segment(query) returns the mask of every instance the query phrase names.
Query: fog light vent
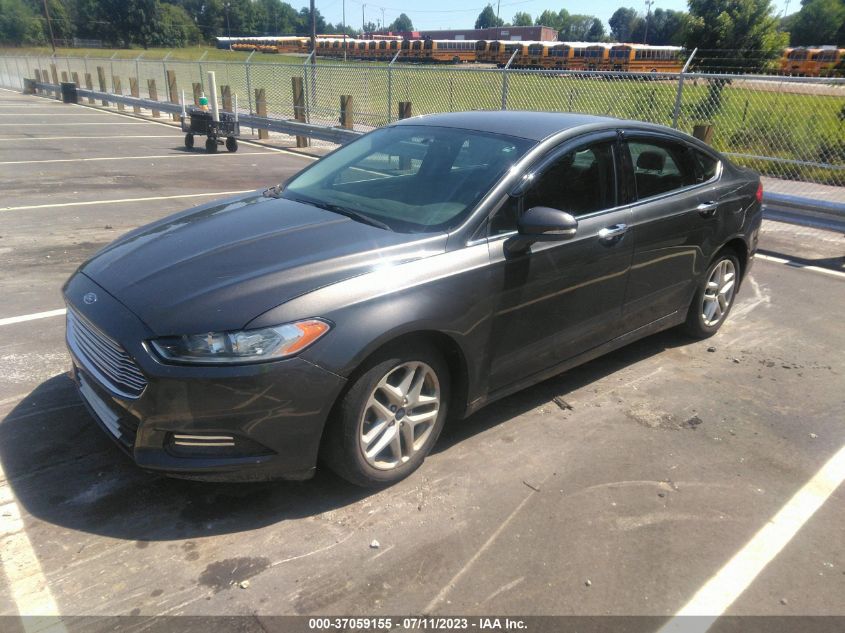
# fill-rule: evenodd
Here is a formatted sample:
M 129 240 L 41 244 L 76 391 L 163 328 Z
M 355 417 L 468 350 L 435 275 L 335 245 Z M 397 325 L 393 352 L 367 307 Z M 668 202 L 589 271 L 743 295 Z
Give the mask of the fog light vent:
M 235 447 L 235 437 L 226 435 L 197 435 L 173 434 L 173 445 L 183 447 Z

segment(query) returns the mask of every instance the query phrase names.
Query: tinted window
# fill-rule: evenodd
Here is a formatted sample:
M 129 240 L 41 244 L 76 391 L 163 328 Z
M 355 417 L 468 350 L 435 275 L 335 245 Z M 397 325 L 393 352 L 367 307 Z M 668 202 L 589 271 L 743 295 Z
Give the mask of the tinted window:
M 661 194 L 697 183 L 694 166 L 685 146 L 668 142 L 652 142 L 630 141 L 628 145 L 634 169 L 638 199 L 645 198 Z
M 283 192 L 284 197 L 365 216 L 387 225 L 394 230 L 408 232 L 446 231 L 460 222 L 499 179 L 534 144 L 527 140 L 460 129 L 407 125 L 378 130 L 342 148 L 318 162 L 288 183 Z
M 576 217 L 616 206 L 615 170 L 612 143 L 608 142 L 586 147 L 567 153 L 542 170 L 521 199 L 514 198 L 506 202 L 491 220 L 490 234 L 498 234 L 516 230 L 519 209 L 525 210 L 538 206 L 550 207 L 568 212 Z
M 719 163 L 719 161 L 709 155 L 697 150 L 690 150 L 694 160 L 696 169 L 696 182 L 706 182 L 715 177 Z

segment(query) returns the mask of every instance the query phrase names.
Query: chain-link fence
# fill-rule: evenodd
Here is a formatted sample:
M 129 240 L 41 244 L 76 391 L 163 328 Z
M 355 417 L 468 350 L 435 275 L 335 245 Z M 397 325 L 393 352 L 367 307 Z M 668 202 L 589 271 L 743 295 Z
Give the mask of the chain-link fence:
M 367 130 L 396 120 L 401 102 L 413 115 L 479 109 L 514 109 L 589 113 L 658 123 L 705 135 L 714 147 L 771 178 L 780 192 L 845 202 L 845 79 L 689 73 L 675 74 L 498 69 L 469 65 L 443 66 L 330 62 L 293 64 L 211 61 L 196 61 L 18 56 L 0 56 L 0 84 L 22 89 L 24 77 L 32 78 L 36 68 L 52 77 L 54 67 L 59 81 L 77 76 L 83 86 L 88 74 L 97 90 L 99 78 L 104 76 L 107 90 L 130 94 L 130 78 L 138 77 L 139 95 L 146 98 L 154 87 L 159 100 L 169 100 L 168 85 L 175 78 L 177 101 L 183 92 L 188 103 L 193 101 L 195 83 L 205 91 L 208 71 L 215 71 L 217 85 L 238 96 L 239 110 L 252 114 L 257 111 L 256 90 L 263 89 L 267 116 L 286 119 L 295 118 L 295 81 L 302 85 L 304 116 L 309 123 L 336 126 L 339 122 L 341 96 L 350 96 L 354 129 Z

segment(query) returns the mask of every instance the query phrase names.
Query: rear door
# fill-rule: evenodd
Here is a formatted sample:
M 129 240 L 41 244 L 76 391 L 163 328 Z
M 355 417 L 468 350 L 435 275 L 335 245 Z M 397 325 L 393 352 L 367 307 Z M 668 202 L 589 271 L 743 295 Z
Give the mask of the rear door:
M 715 156 L 667 135 L 626 132 L 623 152 L 626 180 L 633 197 L 632 215 L 633 258 L 623 313 L 626 328 L 630 331 L 687 308 L 697 280 L 702 273 L 736 209 L 738 199 L 720 181 L 722 167 Z

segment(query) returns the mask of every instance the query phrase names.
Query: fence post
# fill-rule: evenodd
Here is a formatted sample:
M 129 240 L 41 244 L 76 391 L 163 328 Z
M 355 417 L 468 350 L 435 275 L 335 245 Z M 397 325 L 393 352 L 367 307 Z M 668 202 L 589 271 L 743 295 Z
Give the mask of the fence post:
M 84 76 L 85 78 L 85 85 L 88 90 L 93 90 L 93 82 L 91 73 L 86 72 Z M 88 101 L 89 104 L 94 104 L 95 102 L 94 98 L 89 96 Z
M 401 47 L 388 65 L 388 92 L 387 115 L 388 123 L 392 123 L 392 109 L 393 87 L 393 79 L 392 74 L 393 70 L 393 66 L 402 51 Z
M 302 122 L 306 121 L 305 111 L 303 77 L 291 77 L 292 83 L 293 104 L 294 116 L 295 120 Z M 297 147 L 308 147 L 309 139 L 304 136 L 296 136 L 296 141 Z
M 156 82 L 154 78 L 149 78 L 147 84 L 148 82 L 148 90 L 149 98 L 154 101 L 158 101 L 158 96 L 157 91 Z M 152 114 L 153 118 L 160 118 L 160 111 L 152 108 Z
M 176 76 L 174 71 L 170 70 L 166 70 L 168 102 L 179 105 L 179 100 Z M 176 113 L 172 113 L 172 121 L 180 121 L 180 115 Z
M 77 87 L 81 86 L 79 79 L 79 77 L 78 72 L 74 71 L 71 73 L 71 77 L 73 82 Z
M 221 93 L 223 106 L 223 110 L 229 112 L 234 112 L 233 107 L 232 100 L 231 89 L 229 85 L 221 85 Z
M 36 84 L 37 83 L 41 83 L 41 73 L 40 71 L 37 67 L 34 71 L 34 76 Z M 40 92 L 39 91 L 37 87 L 34 92 L 36 95 Z
M 256 88 L 255 92 L 256 114 L 260 117 L 267 117 L 266 98 L 266 92 L 264 88 Z M 258 129 L 258 139 L 269 139 L 269 134 L 266 129 Z
M 113 91 L 115 94 L 122 95 L 122 90 L 121 81 L 119 77 L 113 76 L 112 81 L 113 79 Z M 123 103 L 118 103 L 117 106 L 119 111 L 124 111 L 125 107 Z
M 353 111 L 352 107 L 353 103 L 353 97 L 350 95 L 340 95 L 340 122 L 341 126 L 347 129 L 353 129 Z
M 410 118 L 412 115 L 412 102 L 399 102 L 398 107 L 398 115 L 400 120 L 403 119 Z
M 103 67 L 97 65 L 97 69 L 98 83 L 100 92 L 107 92 L 105 71 Z M 108 101 L 102 99 L 102 106 L 108 106 Z
M 302 69 L 304 82 L 305 108 L 304 107 L 305 121 L 310 123 L 311 119 L 312 97 L 315 95 L 313 86 L 311 86 L 315 79 L 313 68 L 312 67 L 311 80 L 310 82 L 308 78 L 307 68 L 311 65 L 311 61 L 317 51 L 312 50 L 303 63 Z
M 673 111 L 672 124 L 673 128 L 677 129 L 681 106 L 684 81 L 684 76 L 689 66 L 697 51 L 696 47 L 684 65 L 679 75 L 677 92 Z
M 254 49 L 249 55 L 245 61 L 246 71 L 246 88 L 248 99 L 249 114 L 252 115 L 253 113 L 252 88 L 251 90 L 251 70 L 250 61 L 252 57 L 255 53 Z
M 141 77 L 140 72 L 140 60 L 144 54 L 143 52 L 137 56 L 135 60 L 136 74 L 136 90 L 140 82 Z M 130 87 L 131 85 L 131 79 L 130 81 Z
M 199 106 L 199 101 L 203 91 L 202 84 L 197 82 L 192 82 L 193 93 L 194 105 Z
M 67 83 L 68 81 L 68 75 L 67 71 L 61 71 L 61 79 L 63 83 Z
M 52 79 L 52 83 L 57 84 L 59 83 L 59 79 L 57 69 L 57 67 L 55 63 L 51 63 L 49 67 L 50 67 L 50 71 Z
M 507 63 L 502 70 L 503 75 L 502 86 L 502 97 L 501 110 L 507 110 L 507 105 L 509 90 L 509 68 L 517 55 L 521 49 L 517 47 Z
M 200 82 L 201 90 L 203 91 L 205 90 L 204 85 L 204 80 L 205 80 L 203 71 L 202 62 L 206 57 L 208 55 L 208 51 L 206 49 L 198 61 L 198 66 Z
M 132 97 L 139 98 L 140 96 L 139 92 L 138 77 L 130 77 L 129 79 L 130 89 L 130 93 Z M 132 107 L 135 114 L 140 114 L 140 107 L 136 105 Z

